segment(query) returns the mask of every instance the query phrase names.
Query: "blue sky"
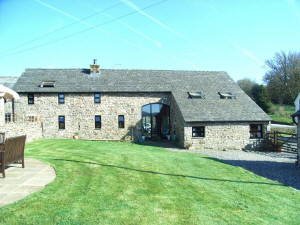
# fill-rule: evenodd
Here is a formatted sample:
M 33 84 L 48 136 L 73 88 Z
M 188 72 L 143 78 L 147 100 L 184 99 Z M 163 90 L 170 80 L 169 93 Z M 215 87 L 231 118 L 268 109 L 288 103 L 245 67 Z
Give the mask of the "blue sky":
M 95 57 L 102 68 L 156 69 L 209 70 L 219 70 L 226 71 L 236 80 L 246 77 L 261 83 L 263 76 L 267 69 L 264 65 L 266 60 L 272 57 L 277 51 L 299 51 L 300 29 L 300 0 L 258 0 L 254 1 L 222 0 L 63 0 L 0 0 L 0 76 L 19 75 L 27 68 L 87 68 Z

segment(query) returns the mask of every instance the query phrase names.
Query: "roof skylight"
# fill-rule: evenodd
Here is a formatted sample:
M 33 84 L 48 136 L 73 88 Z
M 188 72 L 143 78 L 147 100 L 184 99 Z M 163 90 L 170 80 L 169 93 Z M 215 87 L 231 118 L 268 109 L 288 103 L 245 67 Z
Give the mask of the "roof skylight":
M 218 92 L 218 94 L 219 94 L 221 99 L 236 99 L 236 97 L 233 93 L 229 92 Z
M 55 87 L 55 81 L 43 81 L 42 83 L 41 81 L 40 87 L 44 88 L 48 88 Z
M 200 91 L 196 92 L 188 92 L 189 99 L 190 98 L 198 98 L 202 99 L 206 96 Z

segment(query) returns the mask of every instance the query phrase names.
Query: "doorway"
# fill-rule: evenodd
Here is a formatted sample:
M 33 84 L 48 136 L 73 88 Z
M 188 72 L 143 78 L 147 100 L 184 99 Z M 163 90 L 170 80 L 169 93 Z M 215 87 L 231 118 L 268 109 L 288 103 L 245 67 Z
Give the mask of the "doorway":
M 156 140 L 157 139 L 166 139 L 168 134 L 169 136 L 170 134 L 170 108 L 168 105 L 160 103 L 153 103 L 145 105 L 142 108 L 142 134 L 148 139 Z

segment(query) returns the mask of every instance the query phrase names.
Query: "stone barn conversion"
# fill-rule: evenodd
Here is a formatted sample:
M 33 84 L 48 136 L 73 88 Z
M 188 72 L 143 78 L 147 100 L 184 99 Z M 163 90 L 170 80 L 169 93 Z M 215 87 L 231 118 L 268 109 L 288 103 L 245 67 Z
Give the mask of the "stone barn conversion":
M 253 145 L 263 139 L 266 126 L 270 120 L 263 110 L 254 103 L 225 72 L 150 70 L 127 70 L 99 69 L 99 65 L 93 64 L 90 69 L 26 69 L 12 88 L 21 96 L 19 100 L 12 103 L 8 110 L 11 115 L 2 129 L 11 134 L 26 132 L 30 139 L 43 137 L 48 138 L 71 138 L 75 136 L 83 139 L 98 140 L 140 140 L 149 139 L 158 141 L 163 139 L 175 142 L 181 147 L 191 148 L 228 149 L 242 149 Z

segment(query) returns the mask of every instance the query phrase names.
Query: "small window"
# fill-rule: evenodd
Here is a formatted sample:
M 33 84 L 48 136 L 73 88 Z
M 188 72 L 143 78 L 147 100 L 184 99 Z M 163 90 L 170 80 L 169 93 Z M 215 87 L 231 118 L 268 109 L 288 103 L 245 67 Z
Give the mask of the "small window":
M 250 124 L 250 138 L 252 139 L 263 138 L 263 125 L 261 124 Z
M 58 116 L 58 121 L 59 129 L 65 129 L 65 116 Z
M 5 123 L 8 123 L 12 121 L 12 114 L 10 113 L 5 113 Z
M 65 102 L 65 97 L 64 93 L 59 93 L 58 96 L 58 103 L 60 104 L 64 104 Z
M 200 92 L 188 92 L 188 97 L 194 99 L 194 98 L 198 98 L 203 99 L 205 97 L 203 93 L 199 91 Z
M 218 92 L 218 94 L 219 94 L 221 99 L 236 99 L 236 96 L 230 92 Z
M 124 128 L 125 126 L 125 119 L 124 115 L 119 115 L 118 118 L 118 127 L 120 128 Z
M 205 137 L 205 127 L 203 126 L 199 126 L 195 127 L 192 127 L 192 137 Z
M 98 104 L 101 103 L 101 94 L 99 93 L 94 93 L 94 103 Z
M 45 88 L 51 88 L 55 87 L 55 81 L 43 81 L 42 83 L 41 81 L 40 87 Z
M 34 94 L 30 93 L 28 95 L 28 104 L 34 104 Z
M 95 115 L 95 129 L 101 129 L 101 116 L 99 115 Z
M 27 119 L 28 122 L 37 122 L 37 116 L 28 116 Z

